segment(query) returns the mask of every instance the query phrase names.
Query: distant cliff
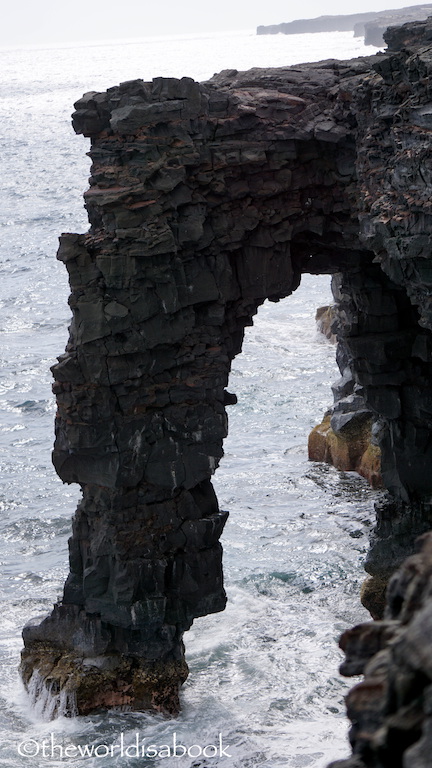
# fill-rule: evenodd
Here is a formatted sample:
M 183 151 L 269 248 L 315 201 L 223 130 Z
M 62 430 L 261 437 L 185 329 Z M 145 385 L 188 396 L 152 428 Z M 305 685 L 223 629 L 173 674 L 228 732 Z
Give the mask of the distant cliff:
M 421 4 L 400 9 L 344 15 L 326 15 L 310 19 L 301 19 L 286 23 L 257 27 L 257 35 L 272 34 L 296 34 L 353 30 L 354 36 L 359 37 L 364 36 L 366 45 L 373 45 L 379 47 L 384 45 L 383 35 L 386 28 L 409 22 L 427 19 L 432 13 L 432 4 Z
M 376 19 L 377 12 L 370 12 L 368 13 L 362 13 L 346 15 L 326 15 L 310 19 L 300 19 L 290 22 L 264 26 L 257 26 L 257 35 L 270 34 L 296 34 L 337 31 L 345 31 L 354 30 L 355 26 L 363 24 Z

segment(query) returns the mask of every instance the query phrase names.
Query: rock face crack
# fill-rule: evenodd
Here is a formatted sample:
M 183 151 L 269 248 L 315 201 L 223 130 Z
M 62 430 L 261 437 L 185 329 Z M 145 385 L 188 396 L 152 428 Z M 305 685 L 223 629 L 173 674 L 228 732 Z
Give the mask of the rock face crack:
M 79 483 L 84 494 L 75 516 L 70 547 L 70 572 L 61 602 L 43 622 L 25 627 L 22 675 L 28 683 L 35 669 L 46 680 L 75 693 L 79 713 L 115 705 L 175 712 L 179 707 L 178 689 L 187 675 L 182 637 L 196 617 L 223 610 L 225 602 L 219 539 L 228 514 L 220 510 L 210 479 L 223 454 L 222 442 L 227 433 L 226 403 L 235 401 L 226 391 L 231 362 L 241 350 L 245 330 L 266 298 L 276 301 L 293 293 L 305 272 L 333 274 L 341 372 L 351 380 L 351 392 L 364 398 L 365 413 L 380 422 L 381 471 L 390 496 L 380 509 L 367 569 L 381 584 L 413 549 L 415 537 L 430 527 L 432 446 L 428 436 L 432 425 L 432 330 L 430 249 L 431 117 L 429 78 L 432 66 L 430 21 L 390 30 L 388 53 L 345 62 L 331 61 L 277 69 L 227 70 L 200 84 L 189 78 L 129 81 L 100 93 L 87 93 L 75 104 L 74 130 L 91 138 L 91 180 L 85 199 L 91 228 L 86 235 L 62 234 L 58 256 L 70 273 L 72 321 L 67 349 L 53 369 L 58 407 L 53 463 L 62 481 Z M 332 420 L 343 431 L 348 423 L 343 411 Z

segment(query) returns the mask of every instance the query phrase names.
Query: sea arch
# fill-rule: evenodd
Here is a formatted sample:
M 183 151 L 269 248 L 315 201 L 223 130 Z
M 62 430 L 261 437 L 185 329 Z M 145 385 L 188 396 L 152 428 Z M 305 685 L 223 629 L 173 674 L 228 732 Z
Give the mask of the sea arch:
M 101 707 L 122 706 L 175 713 L 179 707 L 179 687 L 187 675 L 182 636 L 195 618 L 225 607 L 220 536 L 228 515 L 220 509 L 210 480 L 222 456 L 230 395 L 226 390 L 231 362 L 241 350 L 244 331 L 265 299 L 276 301 L 293 293 L 305 272 L 335 274 L 339 342 L 346 348 L 352 370 L 369 406 L 382 420 L 382 475 L 391 497 L 380 511 L 369 571 L 385 579 L 409 550 L 416 533 L 429 527 L 431 451 L 423 416 L 430 413 L 430 337 L 426 282 L 411 278 L 422 269 L 422 231 L 414 230 L 404 242 L 403 228 L 413 209 L 394 206 L 393 197 L 409 176 L 392 172 L 403 118 L 397 89 L 386 88 L 386 109 L 380 111 L 389 56 L 377 64 L 376 57 L 271 70 L 227 71 L 200 85 L 189 78 L 129 81 L 102 93 L 89 93 L 77 102 L 73 120 L 75 130 L 91 138 L 91 180 L 85 199 L 91 225 L 87 235 L 63 234 L 57 256 L 68 268 L 73 316 L 67 349 L 53 369 L 58 407 L 53 465 L 65 483 L 79 483 L 84 495 L 74 518 L 70 549 L 70 569 L 62 600 L 44 621 L 25 626 L 22 674 L 26 685 L 35 675 L 74 710 L 84 714 Z M 377 124 L 389 140 L 377 139 Z

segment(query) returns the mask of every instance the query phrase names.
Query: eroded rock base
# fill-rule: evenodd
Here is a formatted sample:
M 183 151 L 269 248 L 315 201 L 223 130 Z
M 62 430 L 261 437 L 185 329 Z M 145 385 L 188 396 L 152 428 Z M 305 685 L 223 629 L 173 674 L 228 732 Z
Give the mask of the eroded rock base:
M 90 658 L 83 658 L 72 652 L 61 652 L 54 646 L 42 644 L 35 649 L 22 651 L 20 671 L 24 684 L 34 702 L 43 701 L 41 714 L 50 719 L 60 714 L 67 716 L 82 715 L 108 708 L 141 711 L 149 710 L 175 716 L 180 710 L 179 689 L 188 676 L 188 667 L 184 659 L 153 662 L 117 654 L 107 655 Z
M 372 425 L 370 419 L 363 420 L 362 418 L 354 419 L 345 431 L 337 433 L 331 427 L 331 413 L 324 415 L 324 420 L 311 431 L 308 442 L 308 455 L 311 460 L 329 463 L 342 471 L 354 471 L 366 478 L 373 488 L 379 488 L 383 487 L 380 470 L 381 454 L 379 447 L 371 442 L 372 438 Z

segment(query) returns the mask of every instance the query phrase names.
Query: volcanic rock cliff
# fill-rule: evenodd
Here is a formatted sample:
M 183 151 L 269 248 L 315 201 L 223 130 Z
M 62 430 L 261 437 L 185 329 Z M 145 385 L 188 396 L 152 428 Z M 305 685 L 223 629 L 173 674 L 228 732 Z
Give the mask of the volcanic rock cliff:
M 396 29 L 388 34 L 388 53 L 344 62 L 331 61 L 270 70 L 226 71 L 200 85 L 189 78 L 126 82 L 103 93 L 88 93 L 75 104 L 74 130 L 91 138 L 92 177 L 85 198 L 91 227 L 87 235 L 63 234 L 58 255 L 69 271 L 73 317 L 67 349 L 53 368 L 58 407 L 54 464 L 64 482 L 81 484 L 83 497 L 75 516 L 70 547 L 70 570 L 62 600 L 45 620 L 25 626 L 22 674 L 27 686 L 36 676 L 54 693 L 70 693 L 80 714 L 109 705 L 177 712 L 179 687 L 187 674 L 182 637 L 196 617 L 225 608 L 219 538 L 228 514 L 220 510 L 210 479 L 218 465 L 227 428 L 225 406 L 236 399 L 226 391 L 232 358 L 241 351 L 244 330 L 266 297 L 276 302 L 296 289 L 303 273 L 332 273 L 338 314 L 339 358 L 344 355 L 368 408 L 381 423 L 382 478 L 390 494 L 377 511 L 377 524 L 367 568 L 372 575 L 371 596 L 414 549 L 415 538 L 432 526 L 432 326 L 430 236 L 432 225 L 432 104 L 430 88 L 432 23 L 425 22 Z M 391 765 L 384 761 L 364 765 Z
M 391 26 L 400 25 L 407 22 L 427 19 L 432 13 L 432 4 L 420 4 L 397 9 L 392 9 L 374 12 L 340 15 L 325 15 L 310 19 L 299 19 L 289 22 L 271 25 L 261 25 L 257 27 L 257 34 L 296 34 L 353 30 L 355 37 L 364 37 L 365 45 L 373 45 L 379 47 L 384 47 L 384 34 L 386 29 Z

